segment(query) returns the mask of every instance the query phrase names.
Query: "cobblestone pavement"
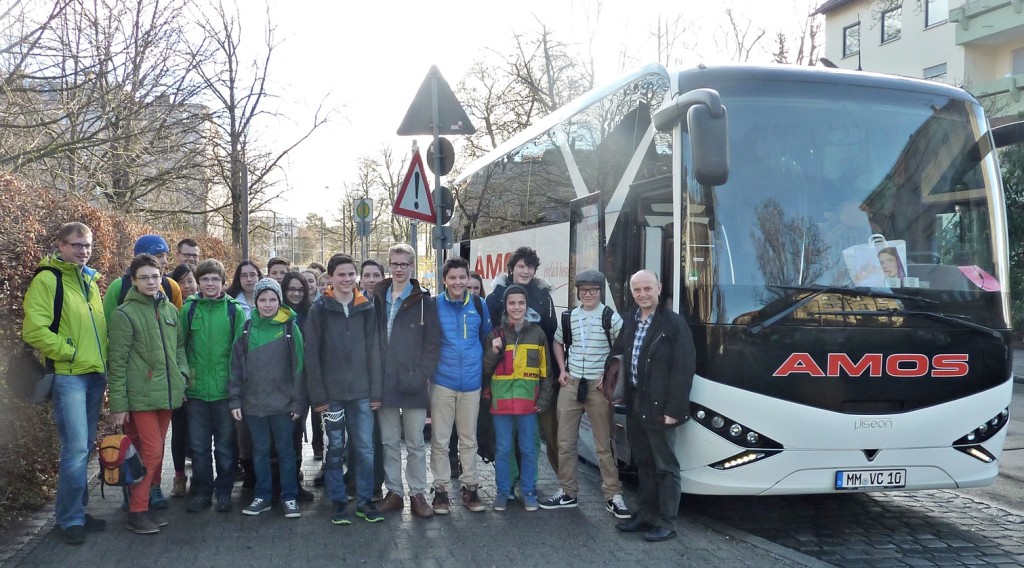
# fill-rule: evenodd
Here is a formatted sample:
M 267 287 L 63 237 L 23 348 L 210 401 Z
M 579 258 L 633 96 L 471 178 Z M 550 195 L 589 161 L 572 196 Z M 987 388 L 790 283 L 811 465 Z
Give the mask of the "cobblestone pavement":
M 955 492 L 938 490 L 917 492 L 748 498 L 684 496 L 683 515 L 697 511 L 727 525 L 785 547 L 840 567 L 973 566 L 985 565 L 1024 566 L 1024 517 Z
M 306 445 L 305 486 L 318 496 L 314 503 L 303 503 L 301 519 L 285 519 L 279 505 L 257 517 L 242 516 L 239 505 L 252 497 L 235 485 L 235 510 L 229 514 L 207 511 L 191 514 L 185 512 L 185 499 L 171 499 L 170 509 L 164 512 L 169 524 L 156 535 L 135 535 L 124 529 L 125 513 L 120 510 L 120 491 L 107 491 L 107 498 L 101 500 L 97 483 L 92 481 L 89 512 L 110 522 L 106 532 L 90 534 L 84 546 L 65 546 L 53 530 L 52 514 L 42 512 L 37 520 L 0 539 L 0 566 L 170 566 L 195 567 L 364 565 L 409 567 L 456 566 L 539 566 L 556 562 L 558 566 L 619 567 L 640 562 L 645 566 L 735 566 L 740 567 L 783 566 L 822 566 L 814 559 L 710 521 L 691 510 L 682 512 L 677 527 L 681 537 L 664 543 L 647 543 L 638 535 L 626 535 L 614 530 L 615 519 L 605 511 L 597 469 L 581 463 L 579 508 L 527 513 L 515 502 L 504 512 L 469 513 L 457 499 L 450 515 L 425 520 L 413 518 L 407 506 L 401 513 L 389 513 L 384 522 L 371 525 L 355 517 L 352 526 L 335 526 L 330 523 L 331 505 L 311 482 L 319 466 Z M 542 496 L 553 494 L 559 485 L 542 452 L 538 488 Z M 493 496 L 493 467 L 480 463 L 481 497 L 489 504 Z M 172 475 L 168 449 L 163 476 L 163 490 L 169 494 Z M 627 504 L 634 496 L 627 490 Z

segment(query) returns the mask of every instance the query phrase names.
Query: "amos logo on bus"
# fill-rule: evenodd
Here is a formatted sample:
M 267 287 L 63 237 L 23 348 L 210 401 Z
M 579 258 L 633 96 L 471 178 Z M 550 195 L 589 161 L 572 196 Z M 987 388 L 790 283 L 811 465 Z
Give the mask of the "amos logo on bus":
M 774 377 L 786 377 L 796 375 L 807 375 L 813 377 L 882 377 L 884 372 L 887 376 L 904 378 L 928 376 L 938 378 L 963 377 L 969 372 L 968 354 L 939 354 L 931 357 L 921 354 L 902 353 L 887 355 L 879 353 L 865 353 L 856 363 L 847 353 L 828 353 L 823 366 L 808 353 L 793 353 L 783 362 L 773 374 Z
M 497 253 L 477 256 L 474 271 L 479 274 L 485 279 L 492 279 L 499 275 L 507 272 L 507 264 L 512 255 L 512 251 L 503 253 Z

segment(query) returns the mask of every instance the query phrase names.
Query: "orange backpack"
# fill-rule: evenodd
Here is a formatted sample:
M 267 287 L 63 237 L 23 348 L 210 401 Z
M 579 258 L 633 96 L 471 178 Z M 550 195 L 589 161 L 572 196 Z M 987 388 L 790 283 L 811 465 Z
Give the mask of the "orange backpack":
M 146 474 L 146 469 L 140 456 L 128 436 L 121 434 L 115 434 L 104 437 L 100 444 L 98 455 L 101 479 L 101 494 L 103 494 L 103 486 L 110 486 L 129 487 L 140 482 Z

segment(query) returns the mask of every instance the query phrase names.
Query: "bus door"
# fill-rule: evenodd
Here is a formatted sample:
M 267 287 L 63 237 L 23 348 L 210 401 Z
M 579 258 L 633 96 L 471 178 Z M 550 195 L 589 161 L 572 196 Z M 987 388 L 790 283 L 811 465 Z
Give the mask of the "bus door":
M 635 184 L 631 188 L 632 199 L 627 201 L 628 215 L 632 220 L 635 238 L 632 247 L 634 254 L 628 258 L 635 259 L 624 273 L 627 278 L 637 271 L 643 269 L 652 271 L 658 275 L 663 284 L 662 305 L 672 309 L 673 280 L 675 272 L 675 264 L 672 260 L 675 230 L 673 223 L 673 204 L 671 186 L 671 176 L 663 176 Z M 632 302 L 631 297 L 627 295 L 628 303 Z
M 572 200 L 570 204 L 571 213 L 570 218 L 568 286 L 568 306 L 570 310 L 575 307 L 577 301 L 575 293 L 575 275 L 582 270 L 598 270 L 606 274 L 605 265 L 605 219 L 601 193 L 595 192 L 583 197 Z M 605 290 L 601 291 L 603 301 L 607 303 Z

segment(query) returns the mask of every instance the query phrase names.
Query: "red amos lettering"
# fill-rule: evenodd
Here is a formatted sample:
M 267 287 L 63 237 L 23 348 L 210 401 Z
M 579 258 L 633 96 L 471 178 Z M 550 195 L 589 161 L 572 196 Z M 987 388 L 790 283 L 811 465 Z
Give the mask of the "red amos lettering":
M 969 370 L 967 354 L 942 354 L 931 357 L 921 354 L 894 354 L 886 356 L 878 353 L 869 353 L 862 356 L 858 361 L 854 361 L 847 353 L 829 353 L 824 368 L 807 353 L 792 353 L 772 375 L 776 377 L 804 374 L 813 377 L 858 377 L 862 376 L 881 377 L 883 369 L 889 377 L 919 377 L 929 375 L 934 378 L 945 377 L 965 377 Z
M 505 253 L 501 253 L 482 255 L 478 255 L 474 267 L 474 271 L 479 274 L 485 279 L 493 279 L 498 275 L 506 272 L 508 259 L 513 255 L 510 251 Z

